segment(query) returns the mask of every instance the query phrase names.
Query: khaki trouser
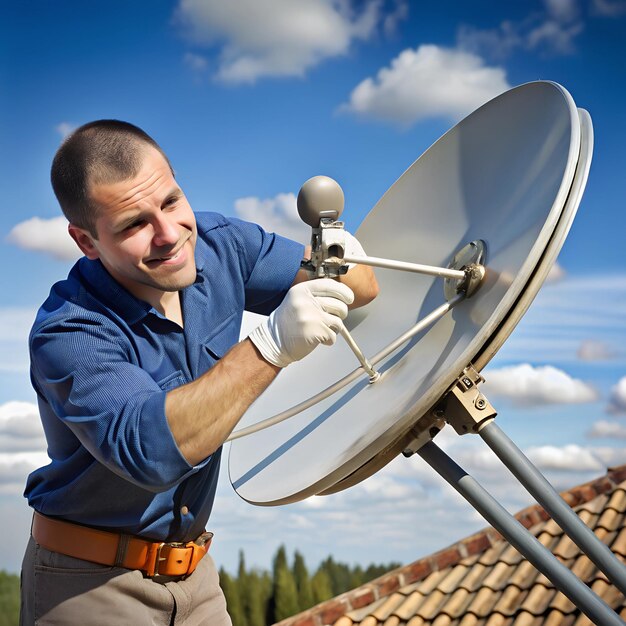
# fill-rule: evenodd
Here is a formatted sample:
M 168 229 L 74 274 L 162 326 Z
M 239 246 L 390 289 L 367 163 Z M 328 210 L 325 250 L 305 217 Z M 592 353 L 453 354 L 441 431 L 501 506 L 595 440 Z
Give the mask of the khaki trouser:
M 224 596 L 219 586 L 218 573 L 209 554 L 202 559 L 193 573 L 183 581 L 163 577 L 152 579 L 146 578 L 140 571 L 96 564 L 46 550 L 37 544 L 31 536 L 25 555 L 22 568 L 21 593 L 22 603 L 20 621 L 21 626 L 162 626 L 231 626 L 231 621 L 227 614 Z

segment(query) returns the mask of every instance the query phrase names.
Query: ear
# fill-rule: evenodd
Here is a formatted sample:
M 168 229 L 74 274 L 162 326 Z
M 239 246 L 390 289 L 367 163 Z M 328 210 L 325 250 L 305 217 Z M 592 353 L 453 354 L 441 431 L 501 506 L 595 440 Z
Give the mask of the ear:
M 94 242 L 94 237 L 87 231 L 71 223 L 68 226 L 68 233 L 76 243 L 85 256 L 89 259 L 92 260 L 99 258 L 99 252 Z

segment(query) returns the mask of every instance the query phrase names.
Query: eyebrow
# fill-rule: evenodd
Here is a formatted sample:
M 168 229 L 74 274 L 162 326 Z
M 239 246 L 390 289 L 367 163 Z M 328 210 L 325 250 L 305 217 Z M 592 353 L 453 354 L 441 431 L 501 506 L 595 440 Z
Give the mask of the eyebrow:
M 135 207 L 131 207 L 127 210 L 134 212 L 123 218 L 118 222 L 113 224 L 113 230 L 116 232 L 122 232 L 127 227 L 137 220 L 142 218 L 144 214 L 143 210 Z M 171 200 L 180 198 L 184 195 L 182 191 L 178 186 L 169 192 L 162 201 L 161 206 L 162 206 Z
M 120 220 L 120 221 L 113 224 L 113 229 L 115 232 L 119 232 L 123 231 L 126 227 L 130 225 L 142 217 L 143 212 L 139 210 L 136 211 Z
M 181 189 L 177 187 L 170 191 L 164 199 L 162 203 L 162 205 L 173 199 L 178 199 L 184 195 Z

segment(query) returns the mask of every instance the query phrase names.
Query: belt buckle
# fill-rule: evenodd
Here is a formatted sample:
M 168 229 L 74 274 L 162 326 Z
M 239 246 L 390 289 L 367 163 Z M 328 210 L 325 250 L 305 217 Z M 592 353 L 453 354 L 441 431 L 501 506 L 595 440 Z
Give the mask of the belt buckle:
M 199 537 L 195 539 L 193 543 L 199 546 L 205 548 L 208 552 L 208 547 L 209 547 L 213 537 L 215 534 L 209 531 L 204 531 Z
M 213 537 L 213 532 L 204 531 L 196 540 L 185 543 L 183 542 L 163 542 L 159 543 L 156 553 L 154 564 L 154 573 L 147 572 L 148 576 L 151 577 L 162 575 L 167 575 L 160 572 L 159 569 L 160 565 L 163 561 L 167 561 L 167 557 L 160 556 L 164 547 L 175 548 L 185 548 L 191 550 L 187 571 L 183 576 L 189 575 L 193 571 L 200 560 L 207 553 Z
M 157 549 L 155 560 L 154 569 L 154 573 L 150 575 L 148 572 L 149 577 L 152 577 L 162 575 L 166 575 L 159 572 L 159 567 L 161 562 L 167 560 L 167 558 L 161 556 L 162 549 L 166 546 L 171 547 L 178 548 L 185 547 L 185 543 L 175 542 L 161 542 Z

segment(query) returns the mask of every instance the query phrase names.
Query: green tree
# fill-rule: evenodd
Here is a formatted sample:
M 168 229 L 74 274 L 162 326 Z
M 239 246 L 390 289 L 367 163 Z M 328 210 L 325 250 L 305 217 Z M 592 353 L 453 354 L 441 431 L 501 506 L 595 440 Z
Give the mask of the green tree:
M 295 581 L 291 570 L 288 566 L 286 551 L 285 546 L 281 544 L 274 558 L 273 569 L 273 579 L 272 596 L 270 605 L 271 611 L 271 618 L 275 623 L 297 613 L 298 611 L 298 596 Z
M 319 569 L 326 571 L 330 580 L 330 584 L 333 595 L 338 595 L 350 589 L 351 587 L 352 575 L 349 567 L 345 564 L 335 562 L 332 556 L 328 556 L 320 565 Z
M 265 626 L 268 607 L 272 586 L 270 577 L 267 573 L 259 574 L 256 570 L 247 574 L 247 580 L 246 587 L 247 591 L 246 606 L 246 614 L 248 626 Z
M 20 587 L 19 576 L 8 574 L 5 570 L 0 570 L 0 626 L 17 626 L 19 620 L 20 598 Z
M 249 583 L 249 576 L 246 570 L 245 559 L 243 550 L 239 550 L 239 555 L 238 572 L 236 582 L 238 592 L 242 607 L 243 614 L 244 614 L 246 623 L 249 623 L 249 615 L 250 611 L 249 602 L 249 591 L 248 587 Z
M 311 585 L 314 605 L 332 598 L 334 595 L 331 586 L 331 582 L 327 572 L 323 569 L 318 569 L 311 580 Z
M 299 610 L 303 611 L 309 608 L 314 604 L 310 578 L 304 559 L 301 553 L 296 550 L 294 556 L 293 574 L 296 586 L 298 597 Z
M 289 568 L 280 568 L 277 572 L 274 582 L 274 592 L 273 596 L 274 604 L 274 621 L 278 622 L 299 612 L 298 597 L 295 583 L 292 572 Z
M 233 626 L 247 626 L 241 600 L 237 584 L 229 574 L 221 567 L 219 572 L 220 580 L 220 585 L 226 599 L 228 613 L 231 618 Z

